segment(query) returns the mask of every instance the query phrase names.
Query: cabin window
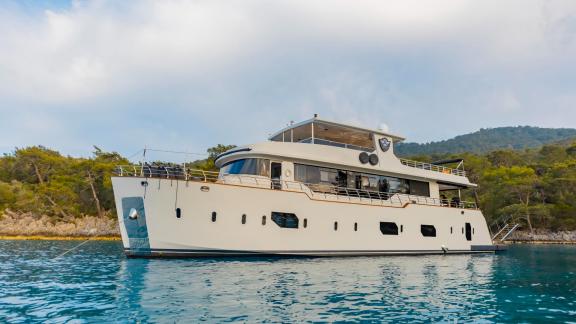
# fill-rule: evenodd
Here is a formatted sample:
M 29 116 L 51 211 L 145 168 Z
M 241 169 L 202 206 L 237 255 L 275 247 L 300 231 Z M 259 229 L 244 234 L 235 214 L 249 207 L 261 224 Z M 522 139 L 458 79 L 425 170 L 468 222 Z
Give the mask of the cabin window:
M 307 219 L 304 219 L 303 222 L 303 227 L 306 228 L 307 228 Z
M 450 227 L 450 232 L 452 235 L 453 231 L 453 227 Z
M 354 226 L 354 231 L 357 231 L 358 229 L 358 225 L 355 221 Z
M 262 225 L 266 225 L 266 216 L 262 216 Z
M 176 216 L 177 218 L 181 218 L 181 208 L 176 208 Z
M 334 230 L 337 231 L 338 229 L 338 222 L 334 222 Z
M 291 213 L 272 212 L 271 218 L 273 222 L 277 224 L 279 227 L 284 228 L 288 228 L 297 229 L 299 225 L 299 221 L 296 215 L 292 213 Z
M 310 185 L 312 190 L 322 192 L 336 192 L 336 187 L 388 193 L 393 193 L 410 194 L 429 197 L 430 195 L 429 183 L 392 177 L 369 174 L 309 165 L 298 164 L 294 164 L 294 180 Z
M 212 222 L 216 222 L 217 213 L 216 212 L 212 212 L 211 218 Z
M 221 168 L 220 173 L 221 175 L 230 174 L 238 174 L 257 175 L 261 176 L 270 177 L 270 160 L 264 159 L 249 158 L 247 159 L 242 159 L 230 162 L 226 164 Z
M 472 240 L 471 225 L 470 223 L 465 223 L 465 229 L 466 234 L 465 234 L 467 242 Z
M 398 235 L 398 227 L 396 223 L 392 222 L 380 222 L 380 230 L 383 235 Z
M 434 226 L 432 225 L 421 225 L 421 234 L 425 237 L 436 237 L 436 230 Z
M 421 196 L 426 197 L 430 197 L 430 187 L 428 182 L 424 182 L 420 181 L 410 180 L 409 184 L 410 192 L 411 195 Z
M 241 220 L 242 224 L 246 224 L 246 214 L 243 214 Z
M 401 225 L 400 230 L 400 232 L 403 232 L 403 225 Z

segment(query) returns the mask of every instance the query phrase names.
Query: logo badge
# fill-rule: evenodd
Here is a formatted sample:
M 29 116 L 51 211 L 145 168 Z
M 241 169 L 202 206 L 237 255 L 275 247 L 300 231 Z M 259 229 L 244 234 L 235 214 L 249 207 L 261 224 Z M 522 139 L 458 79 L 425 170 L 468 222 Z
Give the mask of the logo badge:
M 384 138 L 379 139 L 379 143 L 380 147 L 381 148 L 383 152 L 387 152 L 389 150 L 391 143 L 387 138 L 383 137 Z

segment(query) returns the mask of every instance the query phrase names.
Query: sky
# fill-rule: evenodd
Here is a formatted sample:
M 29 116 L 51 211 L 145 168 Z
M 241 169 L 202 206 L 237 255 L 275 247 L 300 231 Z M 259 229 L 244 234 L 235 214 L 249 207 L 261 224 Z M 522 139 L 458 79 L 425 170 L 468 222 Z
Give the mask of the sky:
M 290 122 L 311 118 L 315 112 L 323 118 L 375 128 L 386 123 L 391 132 L 420 143 L 446 139 L 483 128 L 523 125 L 576 128 L 576 1 L 510 0 L 407 0 L 397 1 L 375 0 L 161 0 L 118 1 L 0 0 L 0 153 L 10 153 L 17 147 L 42 145 L 73 156 L 90 156 L 94 145 L 129 156 L 144 147 L 200 153 L 217 144 L 246 144 L 261 141 Z

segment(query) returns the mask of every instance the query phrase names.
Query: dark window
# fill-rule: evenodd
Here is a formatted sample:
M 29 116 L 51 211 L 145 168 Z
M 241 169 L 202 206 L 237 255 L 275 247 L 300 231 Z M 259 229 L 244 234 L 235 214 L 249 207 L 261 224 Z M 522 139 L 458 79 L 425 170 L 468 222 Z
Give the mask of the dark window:
M 241 219 L 242 223 L 242 224 L 246 224 L 246 214 L 243 214 L 242 217 L 242 221 Z
M 315 191 L 326 192 L 326 191 L 333 192 L 336 187 L 340 187 L 370 191 L 419 195 L 430 197 L 429 183 L 392 177 L 369 174 L 328 168 L 316 166 L 299 164 L 294 164 L 294 180 L 311 185 L 311 189 Z
M 177 218 L 181 218 L 181 210 L 180 208 L 176 208 L 176 216 Z
M 266 216 L 262 216 L 262 225 L 266 225 Z
M 411 179 L 409 183 L 410 189 L 410 194 L 418 196 L 430 197 L 430 189 L 429 184 L 428 182 L 424 182 L 412 180 Z
M 471 227 L 470 223 L 465 223 L 465 229 L 466 234 L 465 234 L 467 242 L 472 240 L 472 234 Z
M 217 216 L 216 212 L 212 212 L 212 217 L 211 218 L 212 222 L 215 222 L 216 220 L 216 216 Z
M 358 227 L 358 224 L 356 223 L 354 223 L 354 231 L 357 231 Z
M 307 219 L 304 219 L 303 222 L 303 227 L 306 228 L 307 226 Z
M 402 233 L 403 231 L 403 225 L 401 225 L 400 230 Z
M 338 222 L 334 222 L 334 230 L 337 231 L 338 227 Z
M 387 235 L 398 235 L 398 227 L 396 223 L 392 222 L 380 222 L 380 230 L 382 234 Z
M 279 227 L 284 228 L 290 228 L 297 229 L 299 224 L 299 220 L 295 214 L 289 213 L 272 212 L 271 220 L 279 226 Z
M 452 235 L 453 231 L 453 227 L 450 227 L 450 232 Z
M 428 237 L 436 237 L 436 230 L 434 226 L 432 225 L 421 225 L 421 232 L 423 236 Z

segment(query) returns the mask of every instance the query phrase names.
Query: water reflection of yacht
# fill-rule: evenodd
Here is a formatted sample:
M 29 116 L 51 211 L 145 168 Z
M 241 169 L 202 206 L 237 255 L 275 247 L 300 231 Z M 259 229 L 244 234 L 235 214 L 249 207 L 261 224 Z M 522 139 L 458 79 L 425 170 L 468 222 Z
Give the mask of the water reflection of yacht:
M 164 167 L 145 165 L 119 167 L 117 176 L 112 179 L 125 253 L 132 256 L 185 256 L 271 254 L 308 255 L 318 256 L 487 252 L 495 250 L 485 219 L 474 203 L 461 201 L 457 193 L 450 200 L 445 197 L 476 186 L 468 181 L 463 167 L 448 168 L 441 163 L 431 164 L 396 158 L 393 145 L 404 138 L 384 132 L 315 118 L 294 124 L 270 136 L 269 141 L 233 149 L 217 157 L 216 164 L 220 169 L 219 173 L 188 169 L 184 166 Z

